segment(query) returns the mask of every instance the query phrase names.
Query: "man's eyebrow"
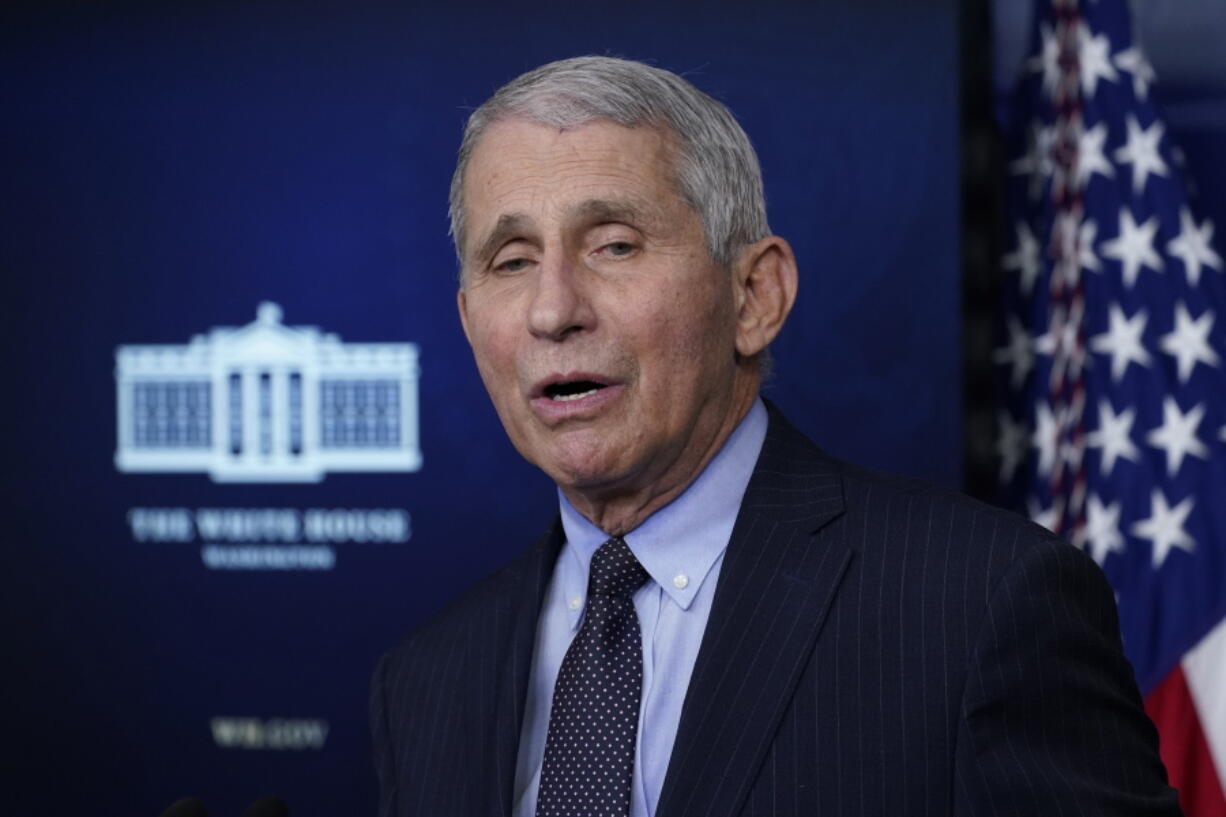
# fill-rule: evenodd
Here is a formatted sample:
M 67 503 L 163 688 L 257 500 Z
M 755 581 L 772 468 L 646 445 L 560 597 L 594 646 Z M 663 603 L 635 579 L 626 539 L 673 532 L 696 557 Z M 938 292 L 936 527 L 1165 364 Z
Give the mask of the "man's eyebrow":
M 584 221 L 601 223 L 610 222 L 626 222 L 632 224 L 637 224 L 646 220 L 647 216 L 643 209 L 627 201 L 599 199 L 589 199 L 577 205 L 574 209 L 574 214 Z
M 484 262 L 494 255 L 503 244 L 513 235 L 523 232 L 530 220 L 522 214 L 503 214 L 499 218 L 494 227 L 481 242 L 474 253 L 474 259 L 479 262 Z

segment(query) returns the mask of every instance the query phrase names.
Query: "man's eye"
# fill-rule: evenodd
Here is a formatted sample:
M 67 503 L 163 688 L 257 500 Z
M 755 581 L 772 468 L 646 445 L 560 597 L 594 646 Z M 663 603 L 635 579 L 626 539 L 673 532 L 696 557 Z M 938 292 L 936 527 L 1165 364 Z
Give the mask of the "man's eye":
M 604 249 L 611 255 L 616 256 L 625 256 L 631 254 L 635 249 L 635 245 L 628 242 L 618 241 L 605 245 Z
M 495 269 L 499 271 L 512 272 L 522 271 L 529 263 L 527 259 L 523 258 L 511 258 L 496 265 Z

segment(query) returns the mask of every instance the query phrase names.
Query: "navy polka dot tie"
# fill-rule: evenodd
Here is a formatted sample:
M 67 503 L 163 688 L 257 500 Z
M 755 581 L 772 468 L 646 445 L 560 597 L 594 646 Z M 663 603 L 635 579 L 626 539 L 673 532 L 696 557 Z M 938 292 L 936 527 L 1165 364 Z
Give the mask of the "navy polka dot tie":
M 628 814 L 642 682 L 642 652 L 640 628 L 631 596 L 649 577 L 623 539 L 614 536 L 595 552 L 591 564 L 585 620 L 563 659 L 555 687 L 536 808 L 536 817 L 624 817 Z

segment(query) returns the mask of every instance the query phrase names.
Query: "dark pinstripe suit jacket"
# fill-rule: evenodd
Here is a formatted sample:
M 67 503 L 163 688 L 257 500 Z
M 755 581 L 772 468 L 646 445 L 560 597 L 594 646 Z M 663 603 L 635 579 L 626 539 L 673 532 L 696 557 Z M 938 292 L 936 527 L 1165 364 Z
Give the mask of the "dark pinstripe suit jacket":
M 754 815 L 1174 815 L 1179 813 L 1119 640 L 1112 592 L 1091 559 L 1020 518 L 923 483 L 869 473 L 827 457 L 773 410 L 768 435 L 732 533 L 658 807 L 658 817 Z M 509 815 L 517 748 L 539 607 L 563 539 L 557 522 L 522 556 L 463 595 L 383 658 L 374 676 L 370 710 L 383 816 Z

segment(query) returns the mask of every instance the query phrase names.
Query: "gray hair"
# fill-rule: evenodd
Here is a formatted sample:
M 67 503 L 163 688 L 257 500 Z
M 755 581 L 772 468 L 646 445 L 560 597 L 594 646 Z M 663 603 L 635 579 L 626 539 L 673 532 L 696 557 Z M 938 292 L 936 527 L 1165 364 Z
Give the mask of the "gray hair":
M 626 127 L 652 126 L 674 133 L 678 144 L 673 183 L 682 197 L 700 217 L 711 258 L 727 267 L 739 248 L 769 235 L 760 166 L 750 141 L 727 107 L 674 73 L 637 62 L 609 57 L 585 56 L 545 64 L 510 81 L 471 114 L 467 122 L 450 188 L 451 232 L 461 264 L 466 228 L 463 195 L 464 174 L 476 144 L 491 124 L 508 119 L 518 119 L 568 130 L 596 120 L 607 120 Z

